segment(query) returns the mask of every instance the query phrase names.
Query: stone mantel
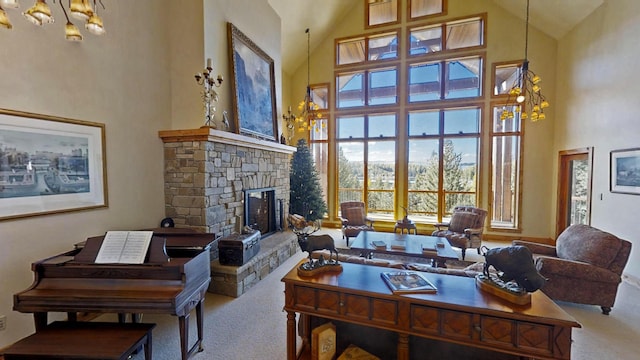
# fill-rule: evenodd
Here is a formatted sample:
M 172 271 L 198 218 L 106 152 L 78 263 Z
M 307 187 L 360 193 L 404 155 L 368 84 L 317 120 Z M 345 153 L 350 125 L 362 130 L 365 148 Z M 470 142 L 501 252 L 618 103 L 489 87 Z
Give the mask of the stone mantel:
M 281 144 L 276 142 L 259 139 L 206 127 L 196 129 L 176 130 L 163 130 L 159 131 L 159 136 L 165 143 L 189 141 L 207 141 L 270 151 L 282 153 L 291 154 L 296 151 L 296 147 Z

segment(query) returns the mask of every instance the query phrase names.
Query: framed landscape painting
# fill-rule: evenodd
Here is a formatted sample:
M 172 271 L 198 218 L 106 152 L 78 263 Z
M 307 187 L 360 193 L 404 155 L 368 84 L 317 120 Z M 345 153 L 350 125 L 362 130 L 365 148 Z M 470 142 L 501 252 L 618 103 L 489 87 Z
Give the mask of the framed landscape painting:
M 620 193 L 640 195 L 640 148 L 634 148 L 632 149 L 624 149 L 611 151 L 610 156 L 610 191 L 616 193 Z
M 275 93 L 275 84 L 274 61 L 245 35 L 232 24 L 228 22 L 228 34 L 230 61 L 233 77 L 232 81 L 233 101 L 233 106 L 236 122 L 236 132 L 242 134 L 269 140 L 276 140 L 276 131 L 277 127 Z
M 107 206 L 107 195 L 104 132 L 104 124 L 10 110 L 0 109 L 0 220 L 4 220 L 39 215 L 82 210 Z

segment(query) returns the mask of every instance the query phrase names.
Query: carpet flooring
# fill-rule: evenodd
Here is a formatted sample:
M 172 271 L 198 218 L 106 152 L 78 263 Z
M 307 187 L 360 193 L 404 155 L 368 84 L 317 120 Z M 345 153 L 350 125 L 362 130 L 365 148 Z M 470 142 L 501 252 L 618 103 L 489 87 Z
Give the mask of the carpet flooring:
M 254 360 L 286 360 L 286 314 L 283 310 L 284 300 L 282 277 L 298 263 L 307 254 L 299 252 L 264 279 L 239 298 L 234 298 L 208 293 L 205 301 L 204 322 L 204 351 L 195 355 L 193 360 Z M 599 307 L 564 303 L 557 303 L 581 324 L 582 328 L 573 330 L 572 360 L 638 359 L 638 344 L 640 337 L 640 288 L 623 281 L 620 287 L 617 301 L 609 316 L 602 315 Z M 158 323 L 153 332 L 153 360 L 180 360 L 178 326 L 177 317 L 155 314 L 145 314 L 142 321 Z M 466 260 L 474 261 L 483 259 L 474 251 L 468 251 Z M 192 316 L 190 325 L 191 343 L 195 337 L 195 316 Z M 133 359 L 140 360 L 144 358 L 142 354 L 138 354 Z M 340 246 L 340 240 L 336 240 L 336 245 Z

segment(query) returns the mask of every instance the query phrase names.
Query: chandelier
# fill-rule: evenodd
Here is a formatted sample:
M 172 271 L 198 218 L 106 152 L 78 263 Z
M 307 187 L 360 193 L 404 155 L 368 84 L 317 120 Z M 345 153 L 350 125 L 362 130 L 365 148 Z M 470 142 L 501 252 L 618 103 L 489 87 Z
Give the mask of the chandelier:
M 288 139 L 290 143 L 296 128 L 298 132 L 310 131 L 314 127 L 318 132 L 317 119 L 321 118 L 322 114 L 319 110 L 320 106 L 312 101 L 310 82 L 310 32 L 308 27 L 305 31 L 307 35 L 307 82 L 306 93 L 303 101 L 298 104 L 299 115 L 293 115 L 291 105 L 288 109 L 288 114 L 282 116 L 287 123 L 288 133 Z
M 500 116 L 500 120 L 513 119 L 515 113 L 519 113 L 522 120 L 529 118 L 534 122 L 545 119 L 544 109 L 549 107 L 549 103 L 541 92 L 540 82 L 541 78 L 529 69 L 528 52 L 529 16 L 529 0 L 527 0 L 526 17 L 525 46 L 525 54 L 519 76 L 509 91 L 507 101 Z
M 101 0 L 93 0 L 93 8 L 89 0 L 69 0 L 67 6 L 72 18 L 85 22 L 85 28 L 91 33 L 95 35 L 103 35 L 105 31 L 102 19 L 98 16 L 96 3 L 97 1 L 104 10 L 104 6 Z M 36 0 L 34 5 L 22 13 L 25 18 L 30 22 L 38 26 L 53 23 L 54 19 L 51 9 L 45 0 Z M 72 23 L 67 12 L 63 4 L 63 0 L 58 0 L 61 8 L 66 20 L 65 31 L 65 39 L 71 41 L 82 41 L 83 37 L 77 26 Z M 19 8 L 19 4 L 17 0 L 0 0 L 0 27 L 11 30 L 13 26 L 5 9 L 15 9 Z

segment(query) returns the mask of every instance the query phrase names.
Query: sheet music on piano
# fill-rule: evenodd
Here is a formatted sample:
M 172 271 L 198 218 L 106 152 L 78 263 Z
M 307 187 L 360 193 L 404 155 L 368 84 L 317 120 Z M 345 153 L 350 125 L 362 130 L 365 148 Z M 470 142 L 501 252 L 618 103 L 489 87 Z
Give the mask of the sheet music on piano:
M 102 263 L 143 264 L 153 235 L 153 231 L 108 231 L 105 236 L 94 263 Z

